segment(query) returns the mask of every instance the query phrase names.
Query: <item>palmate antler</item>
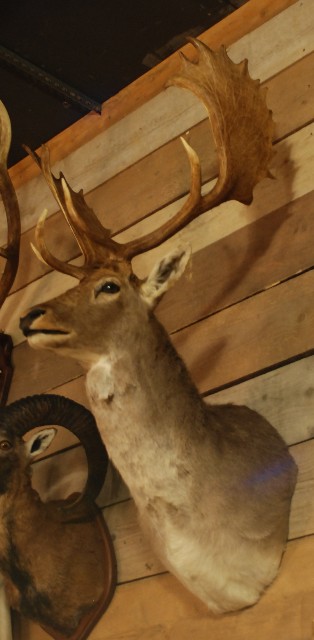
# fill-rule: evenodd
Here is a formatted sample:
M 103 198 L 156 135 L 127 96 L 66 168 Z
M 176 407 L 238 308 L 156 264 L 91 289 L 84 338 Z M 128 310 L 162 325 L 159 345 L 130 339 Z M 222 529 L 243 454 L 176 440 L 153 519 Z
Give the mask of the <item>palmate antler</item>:
M 266 105 L 264 90 L 261 90 L 259 80 L 252 80 L 248 73 L 246 60 L 238 64 L 232 63 L 223 47 L 215 53 L 198 40 L 190 39 L 198 52 L 198 61 L 194 63 L 182 56 L 182 72 L 173 78 L 170 84 L 189 89 L 205 103 L 208 113 L 219 162 L 219 176 L 213 189 L 205 196 L 201 196 L 201 171 L 198 156 L 186 141 L 181 138 L 189 160 L 191 171 L 191 187 L 189 196 L 180 211 L 158 229 L 140 238 L 122 245 L 111 239 L 109 230 L 103 227 L 94 213 L 86 204 L 82 191 L 77 193 L 72 190 L 61 173 L 58 179 L 51 174 L 48 149 L 44 146 L 41 158 L 32 154 L 41 169 L 50 188 L 74 233 L 85 258 L 85 266 L 79 267 L 61 262 L 50 253 L 45 244 L 43 235 L 44 217 L 40 219 L 36 232 L 38 252 L 43 260 L 55 269 L 81 279 L 90 269 L 111 259 L 130 262 L 132 258 L 159 245 L 172 236 L 199 215 L 225 201 L 233 199 L 249 205 L 252 200 L 254 186 L 269 173 L 268 166 L 273 154 L 272 147 L 273 125 L 271 114 Z
M 2 102 L 0 100 L 0 191 L 7 217 L 8 235 L 8 240 L 6 248 L 0 248 L 0 255 L 6 259 L 5 267 L 0 282 L 0 307 L 1 307 L 12 286 L 18 267 L 21 230 L 20 223 L 20 216 L 18 203 L 12 183 L 7 170 L 7 159 L 11 141 L 11 128 L 9 116 Z

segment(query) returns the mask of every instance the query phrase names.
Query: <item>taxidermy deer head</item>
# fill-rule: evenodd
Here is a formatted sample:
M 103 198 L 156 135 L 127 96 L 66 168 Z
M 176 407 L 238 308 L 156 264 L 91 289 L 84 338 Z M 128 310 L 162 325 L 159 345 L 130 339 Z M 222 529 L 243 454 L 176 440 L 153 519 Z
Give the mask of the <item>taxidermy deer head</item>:
M 249 204 L 255 184 L 268 174 L 268 165 L 272 155 L 272 119 L 258 81 L 252 81 L 247 70 L 247 63 L 233 64 L 223 48 L 214 53 L 200 42 L 193 40 L 199 59 L 195 64 L 182 57 L 182 71 L 171 83 L 189 89 L 203 101 L 207 109 L 219 160 L 219 175 L 213 190 L 206 196 L 201 195 L 201 171 L 197 154 L 183 141 L 191 169 L 191 191 L 183 207 L 171 220 L 152 233 L 123 245 L 114 241 L 85 202 L 82 192 L 75 194 L 62 175 L 57 179 L 51 172 L 47 147 L 42 149 L 41 157 L 33 155 L 75 235 L 86 262 L 82 268 L 62 262 L 51 254 L 44 241 L 44 217 L 39 221 L 36 234 L 38 254 L 50 267 L 79 279 L 79 285 L 59 297 L 29 309 L 21 320 L 21 327 L 31 346 L 50 349 L 77 359 L 87 367 L 87 390 L 100 433 L 111 457 L 130 489 L 138 508 L 141 522 L 158 554 L 169 569 L 215 613 L 240 609 L 256 602 L 277 573 L 287 536 L 290 503 L 296 481 L 296 468 L 281 437 L 261 416 L 245 407 L 207 405 L 199 395 L 184 365 L 152 311 L 160 298 L 181 275 L 189 259 L 189 250 L 181 247 L 166 256 L 143 282 L 133 273 L 131 261 L 137 255 L 159 245 L 203 212 L 227 200 L 233 199 Z

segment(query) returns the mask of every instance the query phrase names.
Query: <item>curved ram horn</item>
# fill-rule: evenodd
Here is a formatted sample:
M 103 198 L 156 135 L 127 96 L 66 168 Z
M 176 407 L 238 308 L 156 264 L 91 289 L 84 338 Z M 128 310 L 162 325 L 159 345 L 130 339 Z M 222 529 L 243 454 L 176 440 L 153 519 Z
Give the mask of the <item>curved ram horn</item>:
M 85 498 L 91 501 L 96 499 L 104 483 L 108 464 L 108 456 L 99 434 L 93 415 L 83 406 L 65 397 L 51 394 L 42 394 L 23 398 L 0 410 L 0 423 L 5 427 L 12 428 L 17 436 L 24 436 L 31 428 L 50 425 L 58 425 L 67 428 L 78 438 L 82 445 L 86 454 L 88 469 L 88 478 L 82 495 L 73 503 L 66 505 L 65 509 L 69 511 Z

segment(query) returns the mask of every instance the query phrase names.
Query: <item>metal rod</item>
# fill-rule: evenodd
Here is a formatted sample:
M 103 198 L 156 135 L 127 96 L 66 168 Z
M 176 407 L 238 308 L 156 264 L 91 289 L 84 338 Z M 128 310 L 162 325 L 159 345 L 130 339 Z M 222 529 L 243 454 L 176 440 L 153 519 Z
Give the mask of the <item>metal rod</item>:
M 77 105 L 78 105 L 86 111 L 94 111 L 101 113 L 102 107 L 101 103 L 95 101 L 69 85 L 21 57 L 17 54 L 0 45 L 0 60 L 10 67 L 44 87 L 60 95 L 67 100 Z

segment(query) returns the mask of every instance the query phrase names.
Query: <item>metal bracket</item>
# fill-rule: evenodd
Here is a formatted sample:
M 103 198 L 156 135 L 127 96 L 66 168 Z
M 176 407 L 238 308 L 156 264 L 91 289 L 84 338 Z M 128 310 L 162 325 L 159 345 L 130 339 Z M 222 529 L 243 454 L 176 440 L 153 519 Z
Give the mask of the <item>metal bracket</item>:
M 7 399 L 12 379 L 13 372 L 13 368 L 11 358 L 13 348 L 13 344 L 12 340 L 10 336 L 0 331 L 0 406 L 5 406 Z
M 95 111 L 101 114 L 102 104 L 96 101 L 47 72 L 47 71 L 40 68 L 23 58 L 14 52 L 0 45 L 0 61 L 39 85 L 59 95 L 64 99 L 80 107 L 85 111 Z

